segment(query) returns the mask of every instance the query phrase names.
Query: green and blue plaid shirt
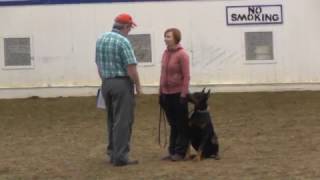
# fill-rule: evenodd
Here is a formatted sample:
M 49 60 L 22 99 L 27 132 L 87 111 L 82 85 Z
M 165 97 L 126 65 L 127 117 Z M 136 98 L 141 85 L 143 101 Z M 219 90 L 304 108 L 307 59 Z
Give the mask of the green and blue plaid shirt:
M 99 74 L 101 78 L 110 78 L 122 76 L 128 76 L 127 71 L 127 65 L 132 64 L 138 64 L 131 44 L 127 38 L 119 33 L 116 29 L 111 32 L 107 32 L 102 34 L 98 39 L 96 43 L 96 63 L 98 68 Z

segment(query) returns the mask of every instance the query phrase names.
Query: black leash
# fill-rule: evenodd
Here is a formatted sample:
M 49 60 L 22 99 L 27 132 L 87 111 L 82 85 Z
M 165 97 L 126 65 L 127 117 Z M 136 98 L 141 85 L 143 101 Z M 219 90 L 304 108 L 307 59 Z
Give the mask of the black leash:
M 161 123 L 163 120 L 164 132 L 164 140 L 165 138 L 163 147 L 164 149 L 167 145 L 167 124 L 166 120 L 167 122 L 166 116 L 164 111 L 161 107 L 160 105 L 160 114 L 159 118 L 158 133 L 158 141 L 160 148 L 161 146 Z

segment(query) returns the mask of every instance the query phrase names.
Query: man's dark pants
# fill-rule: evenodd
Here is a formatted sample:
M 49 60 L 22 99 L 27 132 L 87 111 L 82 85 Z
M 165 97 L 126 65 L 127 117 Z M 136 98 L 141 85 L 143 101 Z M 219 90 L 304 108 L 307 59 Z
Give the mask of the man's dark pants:
M 135 105 L 134 94 L 134 86 L 132 82 L 129 77 L 119 77 L 115 78 L 103 79 L 102 88 L 102 92 L 105 99 L 106 105 L 107 116 L 108 136 L 108 145 L 107 150 L 111 160 L 112 164 L 120 164 L 127 163 L 129 159 L 128 155 L 130 150 L 130 142 L 132 131 L 132 127 L 134 120 L 134 109 Z

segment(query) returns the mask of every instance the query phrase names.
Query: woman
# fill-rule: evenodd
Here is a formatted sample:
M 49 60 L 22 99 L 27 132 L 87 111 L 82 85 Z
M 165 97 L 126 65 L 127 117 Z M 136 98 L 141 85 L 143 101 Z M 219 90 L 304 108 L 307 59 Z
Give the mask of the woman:
M 164 157 L 163 160 L 170 160 L 177 161 L 184 160 L 188 147 L 189 141 L 187 133 L 188 129 L 187 120 L 188 122 L 188 106 L 187 97 L 189 86 L 190 77 L 189 64 L 189 57 L 186 52 L 180 44 L 181 38 L 181 33 L 178 29 L 174 28 L 167 29 L 164 34 L 165 42 L 167 48 L 163 53 L 161 70 L 160 87 L 160 92 L 159 101 L 160 105 L 164 110 L 170 125 L 171 131 L 170 129 L 169 155 Z

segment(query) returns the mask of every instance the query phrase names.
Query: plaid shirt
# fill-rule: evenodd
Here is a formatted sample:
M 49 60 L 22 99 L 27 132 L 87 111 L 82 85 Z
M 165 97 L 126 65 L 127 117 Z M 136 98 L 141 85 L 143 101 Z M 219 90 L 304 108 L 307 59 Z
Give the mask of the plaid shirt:
M 116 29 L 111 32 L 107 32 L 102 34 L 98 39 L 96 43 L 96 63 L 98 68 L 99 74 L 101 78 L 111 78 L 121 76 L 128 76 L 127 71 L 127 65 L 132 64 L 138 64 L 132 47 L 128 39 L 120 34 Z

